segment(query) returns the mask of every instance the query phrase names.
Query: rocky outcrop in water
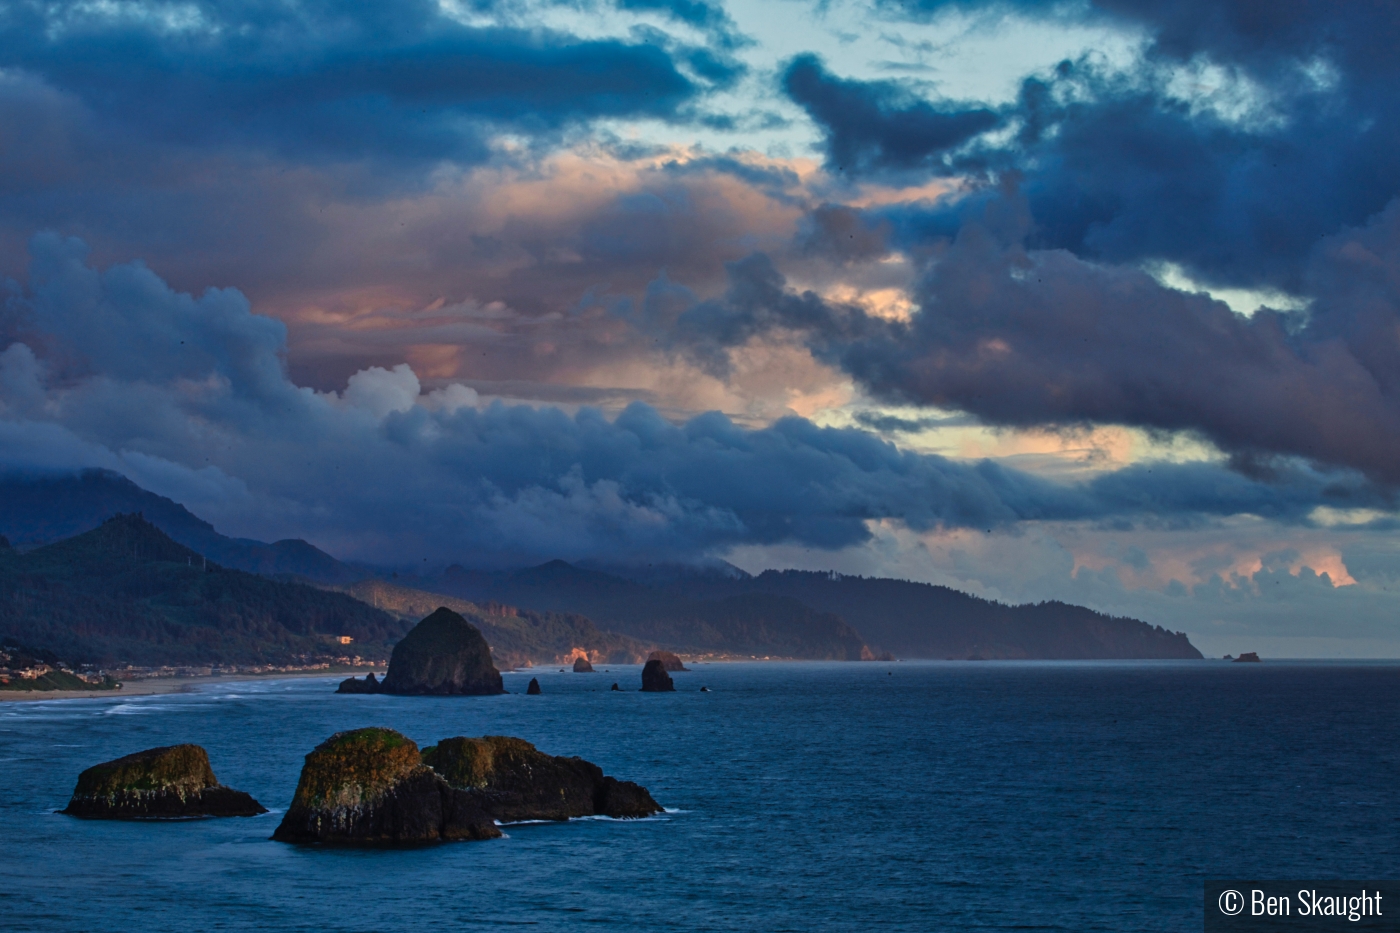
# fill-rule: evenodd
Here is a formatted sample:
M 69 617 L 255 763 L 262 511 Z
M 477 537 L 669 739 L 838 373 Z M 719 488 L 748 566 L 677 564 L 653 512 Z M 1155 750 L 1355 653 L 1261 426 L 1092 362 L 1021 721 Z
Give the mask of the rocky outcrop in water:
M 599 767 L 581 759 L 545 755 L 523 740 L 507 737 L 451 738 L 420 751 L 415 743 L 391 729 L 370 728 L 335 734 L 307 756 L 292 804 L 272 838 L 283 842 L 358 845 L 400 845 L 499 837 L 496 821 L 561 820 L 590 814 L 634 819 L 662 812 L 644 787 L 604 775 Z
M 1256 652 L 1244 652 L 1238 657 L 1234 659 L 1233 663 L 1259 663 L 1262 661 Z
M 174 819 L 206 817 L 254 816 L 268 811 L 248 794 L 219 784 L 211 768 L 206 751 L 198 745 L 184 744 L 146 750 L 88 768 L 81 773 L 68 807 L 59 812 L 79 817 L 105 819 Z
M 419 844 L 455 840 L 495 838 L 501 833 L 472 796 L 455 789 L 422 763 L 418 745 L 392 729 L 368 728 L 335 734 L 307 756 L 292 803 L 272 838 L 284 842 L 365 845 Z
M 381 685 L 372 671 L 363 680 L 351 677 L 341 682 L 336 692 L 347 694 L 372 694 L 381 692 Z
M 669 651 L 655 650 L 648 655 L 648 661 L 657 660 L 661 662 L 665 670 L 669 672 L 684 672 L 688 671 L 679 656 Z
M 589 815 L 603 815 L 619 818 L 639 818 L 663 811 L 642 786 L 606 776 L 598 766 L 578 757 L 553 756 L 540 752 L 530 743 L 514 737 L 488 736 L 480 738 L 453 737 L 423 751 L 423 761 L 455 788 L 471 793 L 484 811 L 503 823 L 525 820 L 560 820 Z
M 641 691 L 646 692 L 662 692 L 675 691 L 674 682 L 665 669 L 663 663 L 659 660 L 648 660 L 645 665 L 642 672 L 642 684 Z
M 493 665 L 489 647 L 480 632 L 460 615 L 446 608 L 440 608 L 420 622 L 394 647 L 387 673 L 380 685 L 381 693 L 410 695 L 487 695 L 504 693 L 502 676 Z
M 578 673 L 593 673 L 594 669 L 586 657 L 577 657 L 573 663 L 573 672 Z
M 532 678 L 528 685 L 526 693 L 529 695 L 540 695 L 542 692 L 537 678 Z

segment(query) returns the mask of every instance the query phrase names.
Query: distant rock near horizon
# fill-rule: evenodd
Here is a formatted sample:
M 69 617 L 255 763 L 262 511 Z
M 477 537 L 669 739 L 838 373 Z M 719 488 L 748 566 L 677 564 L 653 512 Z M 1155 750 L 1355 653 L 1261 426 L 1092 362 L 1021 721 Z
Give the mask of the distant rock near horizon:
M 574 673 L 590 673 L 594 672 L 594 668 L 587 658 L 583 657 L 579 657 L 574 660 L 572 668 Z
M 381 683 L 371 671 L 363 680 L 351 676 L 341 682 L 336 692 L 347 694 L 376 694 L 381 692 Z
M 205 749 L 192 743 L 144 750 L 88 768 L 81 773 L 69 804 L 61 813 L 91 819 L 153 820 L 216 817 L 254 816 L 268 811 L 248 794 L 220 785 L 213 772 Z
M 662 661 L 654 659 L 646 662 L 642 672 L 642 692 L 673 692 L 675 688 L 673 680 L 667 672 Z
M 662 650 L 655 650 L 650 653 L 648 657 L 648 661 L 657 660 L 661 662 L 665 670 L 669 672 L 685 672 L 690 670 L 684 666 L 682 661 L 679 656 L 671 652 Z
M 1260 663 L 1261 659 L 1257 653 L 1253 652 L 1245 652 L 1233 660 L 1234 663 Z

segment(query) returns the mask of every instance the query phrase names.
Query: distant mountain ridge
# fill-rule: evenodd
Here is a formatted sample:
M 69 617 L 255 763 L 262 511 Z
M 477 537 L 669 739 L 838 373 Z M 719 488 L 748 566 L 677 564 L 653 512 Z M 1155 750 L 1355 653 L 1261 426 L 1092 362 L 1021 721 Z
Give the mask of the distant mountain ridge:
M 0 474 L 0 533 L 21 550 L 58 541 L 94 529 L 115 514 L 139 513 L 177 542 L 226 567 L 267 575 L 291 575 L 328 583 L 349 583 L 367 576 L 303 540 L 287 539 L 271 543 L 228 537 L 178 503 L 144 489 L 122 475 L 106 470 L 90 469 L 74 474 Z
M 945 587 L 907 581 L 802 571 L 765 571 L 755 577 L 720 560 L 701 565 L 583 566 L 557 561 L 512 571 L 482 571 L 453 566 L 439 576 L 417 580 L 389 598 L 392 584 L 375 585 L 372 568 L 354 568 L 297 538 L 270 543 L 227 537 L 174 501 L 152 493 L 111 471 L 88 470 L 68 475 L 0 475 L 0 532 L 23 550 L 95 529 L 114 514 L 139 512 L 174 545 L 226 568 L 274 577 L 307 579 L 374 601 L 382 596 L 400 622 L 436 608 L 426 590 L 480 606 L 493 603 L 520 607 L 525 613 L 478 612 L 506 665 L 552 660 L 581 648 L 595 659 L 618 661 L 644 648 L 658 647 L 689 654 L 843 660 L 867 659 L 886 651 L 910 658 L 1061 659 L 1200 658 L 1185 634 L 1059 602 L 1009 606 Z
M 1201 659 L 1185 635 L 1134 619 L 1109 616 L 1084 607 L 1055 602 L 1010 606 L 941 586 L 906 581 L 801 571 L 767 571 L 754 577 L 732 568 L 692 574 L 652 573 L 656 586 L 556 561 L 519 571 L 495 573 L 449 568 L 434 587 L 477 600 L 494 599 L 538 609 L 570 608 L 587 614 L 601 626 L 681 650 L 701 650 L 726 642 L 753 647 L 766 642 L 772 655 L 855 659 L 883 651 L 910 658 L 963 659 Z M 794 638 L 805 624 L 823 632 L 807 645 Z M 766 624 L 764 615 L 779 622 Z
M 386 580 L 363 580 L 340 590 L 413 624 L 441 607 L 445 607 L 461 615 L 484 634 L 499 667 L 507 668 L 546 664 L 572 663 L 575 657 L 583 656 L 594 662 L 637 663 L 644 661 L 653 646 L 624 635 L 602 631 L 587 617 L 574 613 L 534 612 L 491 602 L 478 604 L 450 596 L 406 587 Z
M 836 614 L 818 610 L 790 596 L 756 593 L 726 594 L 715 599 L 696 598 L 685 591 L 686 581 L 662 589 L 600 571 L 586 569 L 558 560 L 517 571 L 475 571 L 455 566 L 424 586 L 477 602 L 497 600 L 537 611 L 578 612 L 588 616 L 600 627 L 682 653 L 835 660 L 861 660 L 873 656 L 859 633 Z

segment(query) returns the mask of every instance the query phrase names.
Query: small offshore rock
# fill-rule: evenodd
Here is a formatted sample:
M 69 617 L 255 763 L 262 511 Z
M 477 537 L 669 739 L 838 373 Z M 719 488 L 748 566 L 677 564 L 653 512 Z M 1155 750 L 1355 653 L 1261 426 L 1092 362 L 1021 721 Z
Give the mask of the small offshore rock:
M 1234 659 L 1234 663 L 1239 663 L 1243 662 L 1248 663 L 1259 663 L 1262 661 L 1256 652 L 1243 652 L 1240 656 Z
M 618 683 L 614 682 L 611 687 L 611 691 L 620 691 L 620 687 Z
M 709 687 L 701 687 L 699 692 L 711 692 Z
M 643 818 L 663 811 L 643 786 L 606 776 L 597 765 L 577 757 L 552 756 L 537 750 L 532 744 L 521 739 L 502 736 L 487 736 L 480 738 L 452 737 L 422 751 L 422 760 L 455 789 L 472 795 L 482 812 L 503 823 L 530 820 L 564 820 L 581 816 L 604 815 L 616 818 Z
M 500 672 L 493 666 L 489 647 L 481 632 L 460 615 L 442 606 L 421 621 L 394 647 L 387 672 L 380 686 L 381 693 L 406 695 L 491 695 L 505 693 Z
M 61 813 L 85 818 L 106 819 L 181 819 L 204 817 L 254 816 L 268 811 L 248 794 L 219 784 L 210 766 L 206 751 L 198 745 L 184 744 L 149 749 L 91 767 L 81 773 L 69 804 Z
M 578 673 L 593 673 L 594 669 L 586 657 L 577 657 L 573 663 L 573 672 Z
M 669 672 L 684 672 L 688 671 L 679 657 L 672 652 L 660 650 L 654 650 L 648 656 L 648 661 L 655 660 L 661 661 L 665 670 Z
M 381 692 L 381 685 L 372 671 L 363 680 L 351 677 L 341 682 L 336 692 L 348 694 L 375 694 Z
M 391 729 L 367 728 L 335 734 L 306 756 L 293 801 L 272 839 L 285 842 L 354 845 L 405 845 L 457 840 L 494 838 L 502 835 L 474 797 L 455 789 L 423 763 L 415 742 Z
M 542 692 L 537 678 L 532 678 L 528 685 L 526 693 L 529 695 L 540 695 Z
M 642 672 L 642 684 L 641 691 L 646 692 L 674 692 L 674 683 L 660 660 L 648 660 L 645 665 Z

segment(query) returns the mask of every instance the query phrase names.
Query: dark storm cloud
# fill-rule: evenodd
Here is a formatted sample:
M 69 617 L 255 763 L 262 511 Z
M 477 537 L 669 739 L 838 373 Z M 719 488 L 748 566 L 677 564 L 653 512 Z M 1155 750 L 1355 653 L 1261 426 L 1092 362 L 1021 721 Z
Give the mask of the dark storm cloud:
M 1030 217 L 1014 192 L 990 204 L 983 223 L 970 221 L 935 259 L 915 292 L 919 309 L 908 322 L 873 319 L 860 310 L 791 290 L 767 257 L 755 256 L 729 266 L 731 285 L 724 297 L 697 304 L 677 317 L 678 348 L 712 369 L 722 370 L 728 349 L 765 332 L 803 335 L 818 358 L 843 368 L 875 395 L 900 403 L 928 404 L 971 412 L 990 424 L 1022 426 L 1106 423 L 1198 433 L 1236 457 L 1241 467 L 1271 455 L 1300 456 L 1318 463 L 1356 469 L 1387 485 L 1400 482 L 1400 202 L 1366 226 L 1320 242 L 1304 272 L 1314 301 L 1306 314 L 1287 315 L 1264 309 L 1247 318 L 1207 296 L 1169 289 L 1139 270 L 1087 262 L 1064 250 L 1026 250 L 1023 241 Z
M 863 410 L 853 413 L 854 420 L 862 426 L 881 433 L 909 433 L 925 431 L 945 427 L 973 426 L 980 423 L 975 418 L 966 415 L 932 416 L 909 418 L 885 414 L 877 411 Z
M 1206 466 L 1136 467 L 1084 485 L 1062 485 L 990 462 L 966 463 L 904 451 L 861 430 L 822 428 L 800 418 L 785 418 L 764 429 L 746 429 L 715 412 L 675 425 L 644 404 L 633 404 L 613 421 L 587 407 L 571 416 L 555 408 L 476 406 L 476 396 L 458 385 L 426 394 L 408 366 L 361 371 L 336 395 L 295 386 L 284 374 L 281 324 L 254 314 L 236 290 L 210 290 L 197 297 L 174 292 L 144 265 L 90 268 L 82 242 L 46 235 L 35 239 L 28 287 L 13 287 L 11 300 L 49 345 L 39 356 L 24 342 L 0 351 L 0 450 L 5 467 L 58 469 L 93 466 L 117 469 L 219 522 L 233 517 L 239 533 L 308 535 L 340 555 L 399 561 L 405 554 L 506 563 L 553 557 L 690 558 L 738 544 L 791 543 L 828 550 L 866 541 L 869 520 L 891 519 L 917 531 L 946 527 L 994 528 L 1029 520 L 1173 518 L 1251 512 L 1301 522 L 1317 503 L 1373 504 L 1378 499 L 1361 483 L 1296 469 L 1267 484 Z
M 804 254 L 817 255 L 843 263 L 866 261 L 883 257 L 889 253 L 890 226 L 889 222 L 842 205 L 823 204 L 808 213 L 798 236 L 798 247 Z
M 536 135 L 600 117 L 673 117 L 701 88 L 679 72 L 670 54 L 654 44 L 580 39 L 566 34 L 504 27 L 469 28 L 447 18 L 437 4 L 411 0 L 392 4 L 346 2 L 288 3 L 278 2 L 202 3 L 170 8 L 139 4 L 85 7 L 13 3 L 0 10 L 0 66 L 36 73 L 55 88 L 71 93 L 116 128 L 179 144 L 253 146 L 301 158 L 479 161 L 487 156 L 489 127 Z M 720 82 L 733 77 L 715 61 L 697 59 L 697 69 Z
M 818 57 L 807 53 L 792 60 L 781 77 L 784 90 L 826 132 L 827 164 L 838 172 L 923 169 L 950 173 L 953 167 L 943 159 L 946 153 L 998 124 L 998 115 L 983 107 L 937 107 L 914 97 L 896 83 L 845 81 L 826 71 Z
M 1199 279 L 1222 285 L 1303 288 L 1298 271 L 1318 238 L 1364 222 L 1400 193 L 1400 163 L 1390 156 L 1400 145 L 1400 57 L 1400 20 L 1387 0 L 1352 3 L 1188 0 L 1179 3 L 1097 0 L 1083 8 L 1032 0 L 952 3 L 912 0 L 883 5 L 921 18 L 951 7 L 1080 20 L 1143 31 L 1149 39 L 1145 57 L 1125 74 L 1088 60 L 1064 63 L 1052 73 L 1026 78 L 1017 101 L 999 112 L 1018 132 L 1010 141 L 975 145 L 951 162 L 962 172 L 1020 172 L 1036 223 L 1031 243 L 1109 261 L 1169 260 L 1187 265 Z M 899 124 L 843 120 L 812 110 L 813 119 L 826 131 L 828 155 L 853 170 L 899 167 L 900 159 L 855 159 L 850 153 L 884 153 L 890 133 L 903 134 Z M 958 226 L 965 204 L 907 219 L 909 236 L 938 235 Z M 868 83 L 836 81 L 850 100 L 882 99 L 891 92 L 889 82 Z

